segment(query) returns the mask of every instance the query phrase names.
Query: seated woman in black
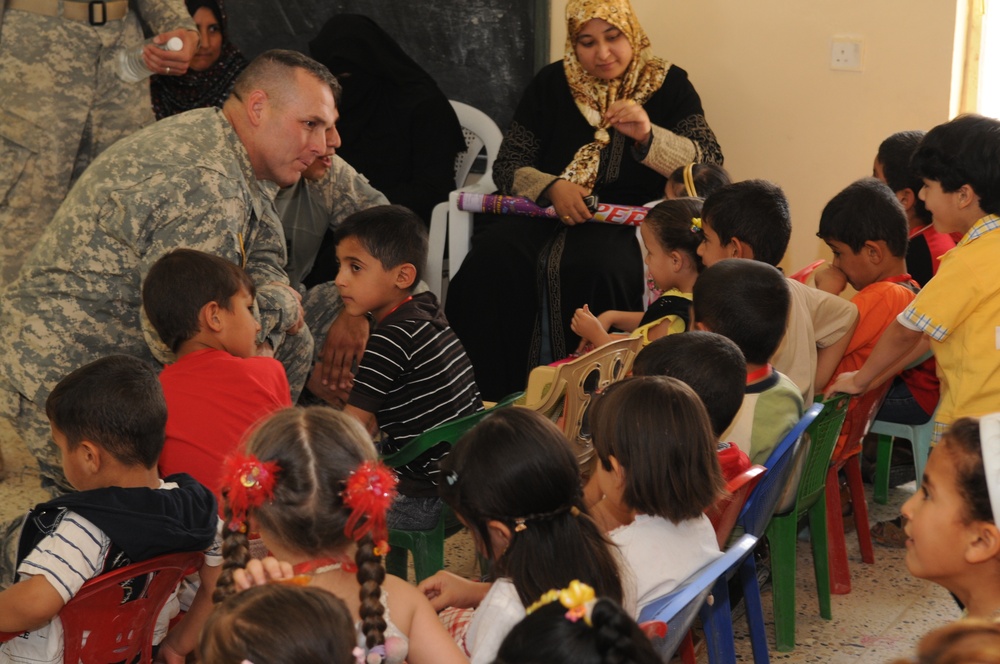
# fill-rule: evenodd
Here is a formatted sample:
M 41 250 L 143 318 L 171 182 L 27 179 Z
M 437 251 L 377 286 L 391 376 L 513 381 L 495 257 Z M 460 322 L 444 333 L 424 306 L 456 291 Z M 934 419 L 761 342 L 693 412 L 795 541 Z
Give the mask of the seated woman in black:
M 594 310 L 641 310 L 644 268 L 634 228 L 600 223 L 582 223 L 591 217 L 583 198 L 592 192 L 608 203 L 640 205 L 662 196 L 668 174 L 689 161 L 722 164 L 722 152 L 705 118 L 698 95 L 682 70 L 651 54 L 650 44 L 627 0 L 569 0 L 566 11 L 568 25 L 565 57 L 541 69 L 521 100 L 494 167 L 494 180 L 503 193 L 528 197 L 543 205 L 554 205 L 561 220 L 513 217 L 498 217 L 474 237 L 470 253 L 449 286 L 446 315 L 471 357 L 483 398 L 494 400 L 524 387 L 530 368 L 566 356 L 580 342 L 569 326 L 575 309 L 587 303 Z

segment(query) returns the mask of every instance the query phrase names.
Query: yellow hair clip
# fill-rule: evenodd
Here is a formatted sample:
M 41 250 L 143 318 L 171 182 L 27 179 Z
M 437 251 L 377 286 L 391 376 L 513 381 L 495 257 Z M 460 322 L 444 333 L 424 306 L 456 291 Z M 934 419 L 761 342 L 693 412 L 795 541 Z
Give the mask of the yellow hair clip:
M 698 217 L 695 217 L 691 219 L 692 224 L 691 231 L 696 233 L 703 231 L 703 224 L 702 219 Z
M 532 604 L 525 612 L 529 615 L 539 608 L 558 600 L 567 610 L 565 617 L 573 622 L 583 618 L 586 624 L 590 625 L 590 612 L 596 599 L 594 588 L 577 580 L 573 580 L 567 588 L 560 590 L 551 590 L 542 595 L 539 600 Z

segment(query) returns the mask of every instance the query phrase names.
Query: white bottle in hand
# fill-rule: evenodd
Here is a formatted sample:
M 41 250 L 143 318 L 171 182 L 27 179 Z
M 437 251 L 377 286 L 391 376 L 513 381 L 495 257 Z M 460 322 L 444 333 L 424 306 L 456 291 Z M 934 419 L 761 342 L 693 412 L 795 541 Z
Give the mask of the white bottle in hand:
M 153 72 L 147 67 L 143 58 L 143 51 L 146 44 L 152 44 L 152 38 L 142 44 L 131 49 L 125 48 L 120 48 L 116 55 L 118 66 L 118 76 L 127 83 L 137 83 L 151 76 Z M 164 45 L 154 44 L 159 48 L 172 51 L 179 51 L 184 47 L 181 39 L 177 37 L 172 37 Z

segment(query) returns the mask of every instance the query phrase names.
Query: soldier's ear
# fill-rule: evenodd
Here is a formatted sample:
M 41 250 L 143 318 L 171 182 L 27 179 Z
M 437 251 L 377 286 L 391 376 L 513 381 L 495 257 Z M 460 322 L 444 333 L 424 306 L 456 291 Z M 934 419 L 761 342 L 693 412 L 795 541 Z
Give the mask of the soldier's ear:
M 268 94 L 262 90 L 258 89 L 253 91 L 247 96 L 246 109 L 249 122 L 254 126 L 260 126 L 263 122 L 269 102 Z

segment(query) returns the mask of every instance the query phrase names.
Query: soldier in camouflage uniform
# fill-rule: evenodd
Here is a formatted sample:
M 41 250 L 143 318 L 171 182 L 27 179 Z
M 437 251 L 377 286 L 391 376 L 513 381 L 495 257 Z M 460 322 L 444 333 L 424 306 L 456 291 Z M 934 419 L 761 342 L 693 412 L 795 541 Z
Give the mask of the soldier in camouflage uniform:
M 88 3 L 84 0 L 0 0 L 0 129 L 0 290 L 16 277 L 21 264 L 62 202 L 74 179 L 91 160 L 116 141 L 153 121 L 148 82 L 126 83 L 117 75 L 118 67 L 114 56 L 119 47 L 137 46 L 143 41 L 138 17 L 128 10 L 127 0 Z M 163 41 L 178 35 L 186 46 L 177 53 L 154 49 L 156 73 L 183 74 L 198 45 L 198 32 L 182 0 L 139 0 L 135 3 L 142 18 Z
M 218 255 L 243 266 L 257 287 L 256 303 L 262 327 L 259 343 L 269 342 L 286 368 L 294 400 L 312 364 L 312 338 L 303 322 L 298 293 L 287 284 L 284 238 L 272 201 L 279 185 L 290 186 L 316 157 L 326 152 L 324 131 L 334 123 L 333 78 L 323 66 L 296 52 L 270 51 L 261 55 L 242 73 L 223 109 L 200 109 L 166 119 L 124 139 L 99 156 L 76 183 L 6 295 L 0 321 L 5 342 L 0 353 L 0 395 L 18 433 L 39 461 L 44 484 L 55 492 L 68 489 L 60 467 L 58 451 L 50 439 L 43 405 L 51 388 L 70 371 L 109 353 L 127 353 L 154 362 L 155 333 L 145 332 L 140 317 L 141 282 L 149 267 L 171 248 L 190 247 Z

